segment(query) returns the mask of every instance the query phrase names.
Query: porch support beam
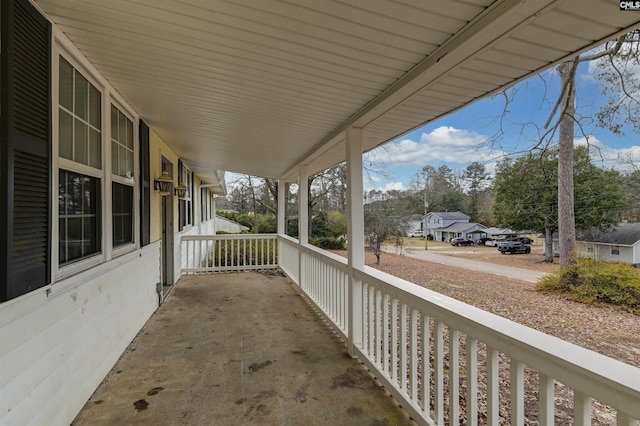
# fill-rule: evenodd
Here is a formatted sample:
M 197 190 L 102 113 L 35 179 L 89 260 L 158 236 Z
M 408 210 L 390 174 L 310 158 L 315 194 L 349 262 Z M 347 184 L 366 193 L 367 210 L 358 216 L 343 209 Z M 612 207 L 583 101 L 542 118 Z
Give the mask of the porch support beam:
M 348 254 L 349 284 L 348 347 L 349 353 L 352 357 L 356 356 L 355 347 L 361 347 L 363 340 L 363 303 L 362 282 L 356 279 L 354 273 L 355 269 L 362 269 L 364 265 L 364 222 L 363 189 L 362 156 L 363 152 L 362 129 L 352 127 L 347 129 L 345 133 L 346 147 L 347 191 L 348 221 Z
M 299 174 L 299 221 L 298 219 L 299 227 L 299 242 L 304 245 L 308 244 L 309 224 L 307 219 L 308 217 L 308 202 L 309 198 L 308 187 L 308 175 L 307 166 L 302 164 L 298 166 Z
M 286 184 L 284 180 L 280 179 L 278 182 L 278 191 L 277 195 L 278 199 L 277 206 L 277 234 L 285 234 L 286 212 L 286 197 L 285 190 Z

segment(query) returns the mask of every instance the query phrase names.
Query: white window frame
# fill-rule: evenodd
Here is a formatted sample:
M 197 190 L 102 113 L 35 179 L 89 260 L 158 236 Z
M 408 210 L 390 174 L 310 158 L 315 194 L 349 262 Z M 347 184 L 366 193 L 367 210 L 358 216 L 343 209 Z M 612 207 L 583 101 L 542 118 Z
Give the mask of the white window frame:
M 54 27 L 51 62 L 52 76 L 52 121 L 53 125 L 52 140 L 52 201 L 52 225 L 51 274 L 53 283 L 111 260 L 134 250 L 140 247 L 139 236 L 139 183 L 136 178 L 139 174 L 139 145 L 138 136 L 139 116 L 121 97 L 66 37 L 60 30 Z M 63 158 L 59 158 L 59 60 L 61 56 L 68 62 L 101 93 L 101 170 Z M 58 189 L 60 168 L 100 179 L 99 191 L 100 203 L 100 251 L 94 255 L 65 265 L 59 265 L 59 244 L 60 232 L 59 228 Z M 112 103 L 133 122 L 134 171 L 132 180 L 111 175 L 111 107 Z M 128 184 L 133 187 L 133 242 L 113 249 L 112 196 L 112 182 Z

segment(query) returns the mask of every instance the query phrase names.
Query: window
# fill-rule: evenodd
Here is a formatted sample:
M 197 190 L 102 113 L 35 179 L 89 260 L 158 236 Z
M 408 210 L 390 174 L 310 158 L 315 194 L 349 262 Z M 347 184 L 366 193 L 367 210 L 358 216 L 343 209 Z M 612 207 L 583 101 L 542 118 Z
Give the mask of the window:
M 133 243 L 133 219 L 134 173 L 134 153 L 133 122 L 122 111 L 112 104 L 111 109 L 111 156 L 112 186 L 112 243 L 114 248 L 127 244 Z
M 59 261 L 61 265 L 88 257 L 100 251 L 100 201 L 99 193 L 100 179 L 65 170 L 59 170 L 59 177 Z
M 101 170 L 101 93 L 85 78 L 74 69 L 64 58 L 60 57 L 59 64 L 59 155 L 63 158 Z
M 93 261 L 71 267 L 60 273 L 63 276 L 112 257 L 111 248 L 131 247 L 135 241 L 136 185 L 135 175 L 137 170 L 133 118 L 115 98 L 105 112 L 102 99 L 111 98 L 108 87 L 99 87 L 99 80 L 93 79 L 70 59 L 59 55 L 58 60 L 59 81 L 57 90 L 58 156 L 58 232 L 59 266 L 63 267 L 93 256 Z M 97 257 L 98 254 L 104 254 L 104 258 Z M 110 119 L 103 113 L 109 112 Z M 104 200 L 110 197 L 110 203 Z
M 119 109 L 112 105 L 111 108 L 111 139 L 112 143 L 111 148 L 112 155 L 111 159 L 112 163 L 112 174 L 118 176 L 128 179 L 133 179 L 134 173 L 134 159 L 133 122 L 126 117 Z
M 112 208 L 113 246 L 116 247 L 133 242 L 133 186 L 119 184 L 114 182 L 112 185 Z
M 192 226 L 194 222 L 193 217 L 193 204 L 192 202 L 194 197 L 193 184 L 193 176 L 191 171 L 183 165 L 182 161 L 179 161 L 178 172 L 178 182 L 186 185 L 187 189 L 185 198 L 179 200 L 179 231 L 186 227 Z
M 619 255 L 620 253 L 618 248 L 612 248 L 611 250 L 611 254 L 614 255 Z
M 67 61 L 63 57 L 59 57 L 58 140 L 60 163 L 58 189 L 59 261 L 60 266 L 101 252 L 101 220 L 100 216 L 102 163 L 101 93 Z

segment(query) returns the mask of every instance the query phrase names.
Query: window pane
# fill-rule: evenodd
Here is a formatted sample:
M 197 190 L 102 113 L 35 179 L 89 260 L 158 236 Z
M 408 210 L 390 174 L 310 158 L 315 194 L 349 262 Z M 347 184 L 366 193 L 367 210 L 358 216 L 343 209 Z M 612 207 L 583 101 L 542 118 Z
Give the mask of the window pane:
M 73 111 L 73 67 L 64 59 L 60 56 L 59 61 L 59 104 L 70 111 Z
M 59 202 L 59 261 L 61 265 L 69 262 L 87 257 L 100 251 L 100 226 L 99 207 L 100 195 L 99 191 L 100 185 L 100 179 L 60 169 L 59 174 L 60 183 L 58 196 Z
M 112 210 L 113 246 L 115 247 L 133 242 L 133 191 L 133 187 L 116 183 L 112 183 Z
M 96 168 L 101 169 L 101 148 L 100 133 L 93 128 L 89 128 L 89 166 Z
M 59 155 L 64 158 L 68 159 L 73 160 L 73 117 L 62 109 L 60 109 L 59 114 Z
M 127 128 L 127 118 L 121 113 L 119 113 L 119 135 L 118 140 L 121 144 L 126 146 L 126 142 L 127 134 L 126 136 Z
M 101 130 L 101 94 L 93 85 L 89 85 L 89 123 L 94 127 Z
M 119 146 L 118 153 L 118 175 L 121 176 L 125 177 L 127 176 L 126 171 L 127 173 L 126 166 L 126 150 L 123 146 Z
M 111 108 L 111 137 L 112 139 L 117 141 L 119 136 L 118 127 L 118 112 L 119 112 L 116 107 L 112 105 Z
M 112 174 L 117 175 L 118 175 L 118 149 L 119 145 L 115 143 L 112 142 L 111 147 Z
M 89 115 L 87 113 L 88 109 L 88 87 L 89 83 L 82 75 L 76 72 L 75 75 L 75 106 L 74 113 L 82 119 L 87 120 Z
M 126 144 L 127 148 L 128 148 L 133 151 L 133 122 L 127 119 L 127 139 Z
M 73 160 L 83 164 L 87 164 L 87 156 L 88 132 L 88 127 L 85 123 L 80 120 L 76 118 L 75 121 L 75 137 L 74 152 L 74 156 Z
M 126 171 L 127 169 L 126 177 L 130 179 L 134 178 L 133 177 L 134 169 L 134 158 L 133 151 L 126 151 L 127 155 L 126 156 Z

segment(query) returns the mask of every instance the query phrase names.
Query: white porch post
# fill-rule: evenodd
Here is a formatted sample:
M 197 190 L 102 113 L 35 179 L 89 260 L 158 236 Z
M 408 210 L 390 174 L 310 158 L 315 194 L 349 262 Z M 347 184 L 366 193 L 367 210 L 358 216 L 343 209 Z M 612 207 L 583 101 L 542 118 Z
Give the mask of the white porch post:
M 362 288 L 362 282 L 354 277 L 354 271 L 364 266 L 364 218 L 363 195 L 362 150 L 362 130 L 358 128 L 350 128 L 345 132 L 346 150 L 347 182 L 348 230 L 348 256 L 349 278 L 348 350 L 351 357 L 356 357 L 355 347 L 361 346 L 363 341 L 363 328 L 362 317 L 363 313 Z
M 309 197 L 307 180 L 308 182 L 308 173 L 306 165 L 299 165 L 299 237 L 300 244 L 308 244 L 309 224 L 307 219 L 308 217 L 308 203 Z
M 305 288 L 307 284 L 306 280 L 305 255 L 303 246 L 308 244 L 309 224 L 307 219 L 308 217 L 308 200 L 309 198 L 307 180 L 308 182 L 308 173 L 306 165 L 299 165 L 299 195 L 298 199 L 299 205 L 298 212 L 298 239 L 300 247 L 298 251 L 299 255 L 298 274 L 298 284 L 301 288 Z
M 212 210 L 213 228 L 213 235 L 217 235 L 217 215 L 216 200 L 216 196 L 213 194 L 211 194 L 212 198 L 212 204 L 213 212 Z
M 286 184 L 284 180 L 280 179 L 278 182 L 278 191 L 277 198 L 278 196 L 277 213 L 277 234 L 285 234 L 286 210 L 286 199 L 285 188 Z

